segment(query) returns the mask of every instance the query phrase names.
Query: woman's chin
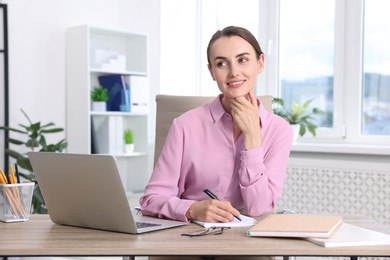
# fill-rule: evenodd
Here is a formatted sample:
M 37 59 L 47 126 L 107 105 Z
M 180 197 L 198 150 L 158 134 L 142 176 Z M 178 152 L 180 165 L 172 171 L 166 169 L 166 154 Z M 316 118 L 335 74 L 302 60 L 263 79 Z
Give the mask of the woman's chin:
M 248 94 L 248 92 L 234 92 L 236 93 L 228 92 L 230 93 L 225 93 L 224 96 L 225 96 L 232 99 L 240 97 L 246 97 Z

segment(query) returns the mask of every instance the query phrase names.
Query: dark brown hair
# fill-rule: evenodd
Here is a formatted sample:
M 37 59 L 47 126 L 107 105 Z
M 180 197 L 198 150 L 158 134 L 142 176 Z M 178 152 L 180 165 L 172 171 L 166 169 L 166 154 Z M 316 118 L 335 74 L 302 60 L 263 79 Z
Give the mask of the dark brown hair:
M 263 54 L 263 53 L 257 40 L 251 32 L 244 28 L 235 26 L 228 26 L 221 30 L 218 30 L 212 37 L 209 42 L 207 49 L 207 59 L 210 66 L 211 66 L 210 57 L 210 50 L 213 43 L 217 40 L 222 37 L 226 37 L 237 36 L 242 38 L 248 42 L 254 49 L 256 53 L 257 58 L 259 59 L 261 54 Z

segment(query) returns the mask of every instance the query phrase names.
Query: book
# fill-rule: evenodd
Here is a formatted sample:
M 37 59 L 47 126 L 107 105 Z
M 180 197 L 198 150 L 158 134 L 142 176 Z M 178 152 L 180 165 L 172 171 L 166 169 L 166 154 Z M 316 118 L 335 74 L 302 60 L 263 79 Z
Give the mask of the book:
M 389 245 L 390 245 L 390 235 L 383 233 L 367 229 L 357 226 L 351 224 L 343 223 L 333 236 L 327 239 L 319 238 L 304 238 L 313 243 L 320 245 L 324 247 L 338 247 L 361 246 Z
M 329 238 L 340 226 L 342 222 L 342 216 L 313 215 L 307 214 L 271 214 L 262 220 L 253 227 L 248 230 L 248 236 L 284 237 L 314 237 Z
M 135 75 L 130 75 L 128 78 L 128 84 L 130 87 L 130 94 L 131 98 L 130 107 L 131 112 L 136 113 L 148 113 L 149 111 L 149 105 L 148 107 L 149 99 L 149 79 L 147 76 Z
M 124 141 L 123 138 L 123 131 L 124 127 L 123 122 L 123 118 L 120 116 L 114 116 L 106 117 L 94 116 L 91 121 L 93 122 L 91 126 L 94 127 L 90 130 L 94 133 L 93 139 L 95 148 L 94 152 L 101 154 L 101 153 L 106 154 L 106 153 L 111 154 L 123 154 Z
M 237 220 L 239 219 L 234 218 L 234 220 L 230 222 L 205 222 L 197 220 L 193 220 L 191 221 L 197 224 L 206 228 L 213 227 L 246 227 L 255 225 L 257 223 L 256 219 L 243 215 L 238 216 L 240 217 L 241 221 Z

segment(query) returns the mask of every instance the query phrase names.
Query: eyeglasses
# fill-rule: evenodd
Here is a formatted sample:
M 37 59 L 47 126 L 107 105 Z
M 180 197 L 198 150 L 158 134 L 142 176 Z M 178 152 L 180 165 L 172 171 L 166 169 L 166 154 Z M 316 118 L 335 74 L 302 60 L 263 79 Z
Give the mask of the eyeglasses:
M 192 232 L 188 233 L 184 233 L 180 235 L 182 236 L 186 236 L 193 237 L 203 236 L 211 234 L 215 235 L 219 235 L 223 234 L 224 230 L 229 229 L 231 228 L 229 227 L 211 227 L 205 229 Z

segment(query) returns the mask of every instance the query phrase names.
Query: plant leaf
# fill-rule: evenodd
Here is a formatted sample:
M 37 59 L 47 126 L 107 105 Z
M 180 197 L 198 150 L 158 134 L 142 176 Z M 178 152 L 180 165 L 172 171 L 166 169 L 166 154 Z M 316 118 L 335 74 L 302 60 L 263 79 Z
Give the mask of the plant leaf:
M 25 142 L 11 138 L 9 138 L 8 141 L 13 144 L 18 145 L 25 144 Z
M 4 126 L 6 127 L 0 127 L 0 129 L 9 130 L 7 131 L 17 132 L 23 134 L 27 134 L 27 132 L 25 131 L 10 127 Z
M 61 132 L 65 129 L 61 128 L 51 128 L 53 129 L 49 129 L 41 130 L 41 133 L 54 133 Z

